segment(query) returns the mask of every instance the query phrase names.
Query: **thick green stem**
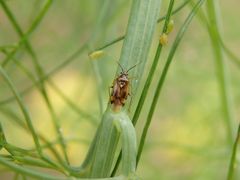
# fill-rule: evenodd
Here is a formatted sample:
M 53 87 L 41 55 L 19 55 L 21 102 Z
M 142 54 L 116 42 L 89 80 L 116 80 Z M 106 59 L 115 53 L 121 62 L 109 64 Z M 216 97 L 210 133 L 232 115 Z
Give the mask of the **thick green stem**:
M 123 116 L 116 122 L 118 123 L 117 126 L 120 126 L 121 137 L 122 141 L 122 171 L 123 175 L 128 176 L 134 176 L 135 174 L 136 166 L 136 162 L 137 148 L 136 135 L 134 127 L 131 121 L 127 115 L 128 114 L 123 114 Z

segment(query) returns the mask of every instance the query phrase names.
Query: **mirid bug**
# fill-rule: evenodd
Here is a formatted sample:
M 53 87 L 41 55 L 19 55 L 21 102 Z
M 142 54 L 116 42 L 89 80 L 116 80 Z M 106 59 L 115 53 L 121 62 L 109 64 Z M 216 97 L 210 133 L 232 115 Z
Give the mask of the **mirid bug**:
M 121 71 L 120 73 L 114 81 L 112 87 L 111 85 L 112 90 L 110 96 L 110 103 L 113 104 L 115 109 L 117 108 L 117 109 L 125 105 L 125 101 L 127 100 L 128 96 L 130 96 L 130 81 L 128 76 L 128 72 L 136 66 L 137 64 L 133 66 L 126 71 L 122 68 L 122 66 L 118 63 L 119 67 L 120 65 Z

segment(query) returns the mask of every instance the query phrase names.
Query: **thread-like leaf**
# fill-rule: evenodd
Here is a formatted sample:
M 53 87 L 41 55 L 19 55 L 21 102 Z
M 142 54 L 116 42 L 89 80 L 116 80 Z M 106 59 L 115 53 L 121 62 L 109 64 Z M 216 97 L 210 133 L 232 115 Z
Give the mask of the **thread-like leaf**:
M 137 164 L 139 162 L 143 148 L 148 130 L 149 127 L 151 123 L 152 118 L 156 105 L 158 101 L 158 98 L 160 94 L 162 87 L 166 77 L 168 70 L 173 58 L 179 44 L 191 21 L 195 15 L 197 11 L 201 6 L 204 1 L 205 0 L 199 0 L 198 2 L 190 13 L 189 15 L 181 27 L 174 42 L 170 51 L 165 65 L 163 69 L 163 71 L 157 84 L 158 84 L 156 90 L 154 94 L 154 98 L 150 107 L 150 108 L 144 128 L 141 136 L 139 148 L 138 147 Z
M 50 6 L 52 2 L 52 0 L 49 0 L 45 1 L 42 9 L 39 14 L 34 21 L 29 29 L 25 35 L 12 12 L 4 1 L 0 1 L 0 3 L 13 26 L 17 33 L 21 38 L 21 39 L 18 44 L 2 63 L 3 66 L 7 65 L 7 64 L 15 54 L 22 44 L 25 44 L 29 53 L 33 56 L 35 56 L 31 46 L 29 42 L 28 43 L 28 39 L 30 35 L 36 28 L 39 24 Z
M 37 149 L 39 154 L 41 155 L 42 153 L 41 147 L 39 142 L 38 137 L 34 128 L 32 122 L 31 118 L 28 112 L 26 107 L 23 102 L 19 94 L 9 77 L 3 68 L 0 65 L 0 72 L 8 85 L 13 93 L 22 111 L 28 126 L 30 130 L 35 143 Z
M 136 124 L 141 111 L 147 95 L 149 88 L 153 78 L 154 74 L 156 70 L 160 55 L 161 55 L 161 53 L 163 45 L 159 42 L 155 56 L 150 70 L 146 81 L 144 85 L 144 87 L 141 94 L 139 101 L 132 120 L 134 125 Z M 172 12 L 173 7 L 174 3 L 174 0 L 171 0 L 169 4 L 168 11 L 166 17 L 166 18 L 162 32 L 162 34 L 167 32 L 167 28 L 169 23 Z
M 121 41 L 125 38 L 125 35 L 121 36 L 120 36 L 110 41 L 99 47 L 93 51 L 92 52 L 100 50 L 102 50 Z M 171 15 L 174 15 L 187 5 L 190 1 L 193 1 L 191 0 L 186 0 L 175 9 L 172 11 Z M 165 16 L 160 17 L 157 22 L 159 23 L 165 19 L 167 15 L 163 15 Z
M 79 48 L 71 55 L 65 60 L 58 65 L 53 69 L 51 70 L 46 74 L 39 79 L 34 83 L 20 92 L 19 94 L 22 96 L 26 95 L 29 92 L 44 81 L 48 79 L 48 78 L 61 70 L 68 65 L 68 64 L 77 59 L 78 56 L 83 53 L 86 49 L 86 45 L 84 45 Z M 7 98 L 0 101 L 0 106 L 6 104 L 15 100 L 16 100 L 14 96 L 10 96 L 12 97 L 7 97 Z
M 1 157 L 0 158 L 0 163 L 4 165 L 12 170 L 16 171 L 14 172 L 22 173 L 26 175 L 28 175 L 32 177 L 34 177 L 38 179 L 54 180 L 58 179 L 62 179 L 63 178 L 57 177 L 56 177 L 44 174 L 45 173 L 39 172 L 38 171 L 28 168 L 26 168 L 22 166 L 17 165 L 6 160 L 5 158 Z M 65 177 L 64 179 L 66 179 Z
M 208 17 L 210 21 L 211 26 L 209 26 L 209 31 L 213 50 L 215 58 L 216 74 L 218 79 L 219 87 L 219 91 L 221 100 L 222 110 L 222 114 L 224 117 L 224 121 L 226 126 L 228 142 L 229 142 L 231 146 L 233 143 L 234 138 L 233 133 L 233 124 L 234 120 L 233 115 L 232 101 L 231 99 L 229 87 L 230 83 L 229 79 L 228 68 L 223 55 L 223 50 L 219 36 L 220 33 L 218 21 L 219 21 L 218 17 L 217 6 L 218 1 L 216 0 L 208 0 L 207 3 L 207 7 Z

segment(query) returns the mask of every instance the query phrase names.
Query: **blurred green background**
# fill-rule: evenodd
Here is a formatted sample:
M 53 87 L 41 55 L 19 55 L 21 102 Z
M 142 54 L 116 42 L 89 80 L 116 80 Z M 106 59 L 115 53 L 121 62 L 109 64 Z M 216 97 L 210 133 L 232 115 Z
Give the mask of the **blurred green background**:
M 140 163 L 137 170 L 137 174 L 144 179 L 225 179 L 227 173 L 231 152 L 231 148 L 226 138 L 226 128 L 221 112 L 221 105 L 212 49 L 208 33 L 202 24 L 195 17 L 182 42 L 175 56 L 160 97 L 149 132 Z M 89 45 L 88 49 L 78 56 L 70 63 L 48 78 L 75 104 L 83 111 L 94 116 L 97 121 L 92 121 L 73 110 L 56 92 L 50 84 L 46 83 L 48 92 L 65 138 L 68 140 L 68 153 L 71 164 L 78 165 L 82 162 L 100 119 L 98 92 L 103 93 L 105 109 L 108 99 L 108 89 L 113 80 L 117 66 L 116 62 L 121 51 L 122 41 L 109 47 L 104 50 L 104 56 L 93 63 L 98 63 L 100 76 L 103 80 L 103 84 L 100 88 L 97 83 L 91 60 L 87 57 L 89 52 L 124 34 L 127 24 L 131 1 L 125 0 L 118 0 L 112 1 L 111 7 L 104 19 L 103 29 L 94 29 L 104 3 L 104 0 L 56 0 L 52 5 L 40 24 L 31 35 L 30 41 L 46 74 L 50 72 L 69 57 L 90 39 L 97 39 L 94 44 Z M 240 1 L 234 0 L 225 1 L 220 0 L 222 35 L 226 45 L 240 58 L 240 34 L 239 11 Z M 48 110 L 39 91 L 35 87 L 23 97 L 28 107 L 37 130 L 53 142 L 57 139 Z M 8 142 L 23 148 L 33 148 L 32 137 L 23 130 L 4 114 L 4 109 L 10 109 L 22 117 L 21 112 L 15 100 L 0 106 L 0 121 L 3 127 Z M 14 14 L 22 29 L 26 32 L 42 6 L 43 1 L 35 0 L 9 0 L 5 1 Z M 240 69 L 226 57 L 227 66 L 231 83 L 230 87 L 235 118 L 234 130 L 237 131 L 237 123 L 240 119 L 239 115 L 240 109 Z M 18 42 L 19 38 L 1 7 L 0 12 L 0 47 Z M 20 92 L 33 84 L 18 68 L 14 63 L 9 63 L 5 68 Z M 190 10 L 190 6 L 187 6 L 173 17 L 175 26 L 169 40 L 169 45 L 164 48 L 160 64 L 158 68 L 160 72 L 172 42 L 179 28 Z M 31 59 L 23 45 L 17 53 L 15 57 L 25 65 L 32 72 L 36 74 Z M 150 93 L 139 123 L 136 128 L 139 138 L 146 117 L 153 93 Z M 0 76 L 0 102 L 13 95 Z M 163 24 L 161 22 L 156 30 L 148 65 L 153 59 L 160 32 Z M 14 174 L 1 165 L 0 174 L 0 179 L 11 179 Z M 161 11 L 161 16 L 166 13 L 168 2 L 163 1 Z M 236 173 L 240 171 L 240 156 L 238 156 Z M 156 77 L 150 91 L 154 91 L 158 77 Z M 0 52 L 0 64 L 5 57 L 4 53 Z M 174 7 L 176 7 L 184 1 L 177 1 Z M 146 70 L 150 69 L 147 65 Z

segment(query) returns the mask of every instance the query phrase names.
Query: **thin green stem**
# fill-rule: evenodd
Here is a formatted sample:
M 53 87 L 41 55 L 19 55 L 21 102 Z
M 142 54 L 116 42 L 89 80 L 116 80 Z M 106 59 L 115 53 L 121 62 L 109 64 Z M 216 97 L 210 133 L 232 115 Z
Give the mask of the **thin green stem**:
M 14 57 L 12 57 L 12 60 L 25 75 L 26 73 L 26 75 L 34 84 L 36 81 L 36 80 L 34 76 L 26 67 L 22 65 L 21 61 L 18 60 Z M 10 54 L 5 50 L 3 50 L 3 53 L 7 55 Z
M 64 94 L 61 91 L 51 80 L 52 79 L 47 79 L 48 82 L 59 96 L 72 108 L 73 111 L 77 113 L 81 116 L 91 120 L 90 122 L 94 125 L 98 124 L 97 123 L 97 118 L 92 115 L 87 113 L 82 110 L 73 102 Z M 36 83 L 36 80 L 34 76 L 27 68 L 22 65 L 21 61 L 19 61 L 13 57 L 13 60 L 20 69 L 21 71 L 25 73 L 28 78 L 34 83 Z M 7 54 L 8 53 L 4 50 L 3 52 Z
M 15 155 L 14 157 L 13 155 L 14 160 L 21 164 L 26 165 L 28 165 L 36 167 L 41 167 L 53 169 L 56 169 L 55 166 L 52 166 L 47 163 L 44 161 L 40 159 L 29 157 L 24 156 L 20 155 L 19 156 Z
M 5 11 L 13 25 L 17 31 L 17 32 L 21 38 L 20 44 L 25 43 L 27 51 L 31 56 L 37 73 L 39 77 L 40 78 L 44 76 L 44 72 L 39 63 L 37 59 L 36 53 L 34 51 L 31 45 L 28 41 L 29 36 L 41 21 L 50 6 L 52 2 L 52 0 L 48 0 L 44 5 L 38 16 L 37 16 L 29 29 L 25 35 L 24 34 L 20 26 L 17 22 L 15 18 L 5 3 L 2 3 L 3 6 Z M 66 145 L 62 134 L 61 129 L 52 105 L 49 98 L 48 97 L 46 89 L 43 82 L 39 84 L 39 89 L 42 93 L 42 95 L 48 108 L 53 123 L 57 134 L 59 138 L 61 143 L 61 147 L 66 161 L 69 162 L 66 150 Z M 5 66 L 13 56 L 17 50 L 17 47 L 7 58 L 3 63 L 3 66 Z
M 38 84 L 45 80 L 49 77 L 55 74 L 65 67 L 65 66 L 69 64 L 75 60 L 76 60 L 79 55 L 85 50 L 87 46 L 85 45 L 84 45 L 81 47 L 73 53 L 70 57 L 65 60 L 59 65 L 51 71 L 48 73 L 43 77 L 41 77 L 35 85 L 35 83 L 23 90 L 20 94 L 23 95 L 27 94 L 30 90 L 31 90 Z M 100 47 L 93 51 L 104 49 L 124 39 L 124 36 L 121 36 L 104 45 Z M 173 11 L 173 15 L 180 11 L 180 10 L 188 4 L 188 3 L 193 0 L 187 0 Z M 4 100 L 0 101 L 0 105 L 2 105 L 10 102 L 14 100 L 14 97 L 10 97 Z M 160 22 L 166 18 L 164 16 L 160 18 L 159 21 Z
M 8 85 L 13 93 L 22 111 L 26 121 L 29 129 L 31 133 L 36 146 L 38 152 L 40 156 L 41 154 L 42 156 L 42 150 L 39 142 L 38 137 L 32 123 L 32 121 L 27 109 L 23 102 L 23 101 L 20 96 L 18 92 L 7 74 L 4 69 L 0 66 L 0 72 Z
M 94 125 L 94 126 L 96 125 L 98 121 L 95 116 L 92 115 L 86 112 L 81 109 L 71 100 L 63 93 L 51 79 L 49 79 L 47 80 L 49 84 L 52 88 L 59 96 L 60 97 L 66 102 L 64 103 L 67 103 L 69 107 L 71 107 L 73 111 L 74 111 L 81 116 L 90 120 L 92 121 L 88 121 Z
M 86 145 L 90 143 L 88 140 L 79 138 L 67 138 L 65 141 L 73 143 L 86 144 Z M 41 146 L 43 150 L 44 149 L 51 147 L 60 143 L 58 138 L 57 140 L 50 142 L 47 144 Z M 35 151 L 35 148 L 31 148 L 33 149 L 27 150 L 28 151 Z
M 144 103 L 150 86 L 152 82 L 153 77 L 157 67 L 157 63 L 158 64 L 162 49 L 163 45 L 159 42 L 152 65 L 147 78 L 146 82 L 145 82 L 143 90 L 142 90 L 140 98 L 132 120 L 134 125 L 136 125 L 138 119 Z M 169 4 L 168 10 L 166 18 L 162 32 L 162 34 L 167 32 L 167 28 L 170 20 L 171 14 L 173 8 L 174 2 L 174 0 L 171 0 Z
M 221 33 L 220 35 L 218 31 L 217 34 L 218 32 L 218 37 L 221 43 L 221 45 L 225 53 L 235 65 L 239 68 L 240 68 L 240 58 L 235 55 L 232 51 L 225 43 L 221 35 Z M 197 15 L 197 16 L 202 24 L 203 24 L 205 28 L 206 27 L 207 30 L 210 36 L 211 36 L 211 28 L 207 18 L 203 11 L 204 10 L 200 10 L 198 14 Z M 194 6 L 194 3 L 190 3 L 191 6 Z
M 31 72 L 22 65 L 21 62 L 17 61 L 14 57 L 13 59 L 14 61 L 23 72 L 34 82 L 35 82 L 35 78 L 34 77 L 32 73 L 31 75 Z M 55 156 L 59 161 L 62 165 L 63 163 L 61 159 L 60 156 L 55 149 L 51 146 L 49 146 L 50 149 Z M 45 143 L 49 144 L 49 142 L 41 135 L 37 134 L 41 140 L 42 139 Z M 23 124 L 21 120 L 15 122 L 19 122 L 17 123 L 24 128 L 25 128 L 27 127 Z M 53 161 L 49 160 L 46 161 L 51 164 L 56 164 Z M 18 117 L 13 114 L 13 117 L 16 118 Z M 7 149 L 10 150 L 10 148 Z M 5 50 L 4 52 L 6 53 Z M 15 149 L 16 151 L 16 148 Z M 19 149 L 18 150 L 19 152 Z
M 34 84 L 36 81 L 32 73 L 25 67 L 21 64 L 22 63 L 18 61 L 13 57 L 14 64 L 15 62 L 19 68 L 26 74 L 29 79 L 33 81 Z M 51 146 L 50 145 L 50 149 L 59 161 L 59 163 L 60 161 L 62 165 L 63 164 L 62 159 L 61 161 L 60 155 L 58 155 L 57 151 Z M 39 137 L 44 140 L 45 140 L 45 143 L 49 144 L 48 143 L 44 137 L 42 136 Z M 24 124 L 23 127 L 25 127 Z M 5 50 L 4 52 L 6 53 Z M 22 121 L 17 121 L 20 122 Z
M 152 103 L 150 107 L 150 111 L 149 111 L 145 125 L 141 136 L 140 143 L 138 150 L 137 159 L 137 166 L 141 156 L 142 152 L 148 130 L 151 123 L 152 117 L 154 113 L 162 87 L 166 77 L 168 70 L 173 58 L 179 44 L 185 32 L 190 24 L 191 21 L 195 15 L 197 11 L 201 6 L 203 4 L 204 0 L 199 0 L 198 2 L 192 10 L 187 18 L 181 27 L 174 42 L 170 51 L 165 65 L 159 80 L 158 79 L 157 87 L 155 91 L 154 96 Z
M 11 117 L 10 119 L 14 120 L 15 124 L 16 123 L 22 128 L 26 130 L 28 131 L 26 132 L 29 132 L 29 128 L 27 128 L 21 119 L 13 112 L 12 111 L 1 108 L 1 112 L 5 114 L 7 116 Z M 40 146 L 43 148 L 45 146 L 49 147 L 49 149 L 56 158 L 60 163 L 61 164 L 63 165 L 65 163 L 63 163 L 61 158 L 59 154 L 56 150 L 51 144 L 42 134 L 38 133 L 37 132 L 38 137 L 46 144 L 44 146 Z
M 211 25 L 209 30 L 212 46 L 214 52 L 215 58 L 216 73 L 218 80 L 219 86 L 219 90 L 221 101 L 222 110 L 226 127 L 228 143 L 230 143 L 231 146 L 233 142 L 233 130 L 232 123 L 234 122 L 233 117 L 232 106 L 229 87 L 230 82 L 229 79 L 227 69 L 227 65 L 224 60 L 223 51 L 220 38 L 220 34 L 219 30 L 217 13 L 216 6 L 217 1 L 215 0 L 208 0 L 207 3 L 207 10 L 208 14 L 209 22 Z
M 101 91 L 103 84 L 102 86 L 103 81 L 100 73 L 99 67 L 97 63 L 98 62 L 93 62 L 91 61 L 92 68 L 94 72 L 95 82 L 96 80 L 97 87 L 100 87 L 98 88 L 97 89 L 98 98 L 99 106 L 100 115 L 101 117 L 104 111 L 103 106 L 104 106 L 103 103 L 103 98 L 102 89 Z
M 7 65 L 7 64 L 15 54 L 17 51 L 19 47 L 21 47 L 22 44 L 25 44 L 26 47 L 29 51 L 32 56 L 35 56 L 31 47 L 30 43 L 28 42 L 28 38 L 31 34 L 37 27 L 40 23 L 44 16 L 48 10 L 52 2 L 52 0 L 48 0 L 44 5 L 38 16 L 37 16 L 29 29 L 26 34 L 24 34 L 20 26 L 16 20 L 16 19 L 7 5 L 4 1 L 0 1 L 4 11 L 8 17 L 10 21 L 14 27 L 16 31 L 21 38 L 21 39 L 16 47 L 7 57 L 2 63 L 3 67 Z
M 235 167 L 237 152 L 238 145 L 240 138 L 240 122 L 238 128 L 238 129 L 234 144 L 233 146 L 231 158 L 229 166 L 228 171 L 227 179 L 230 180 L 234 179 L 234 172 L 236 165 Z
M 102 50 L 112 45 L 121 41 L 125 38 L 125 35 L 121 35 L 123 36 L 120 36 L 116 38 L 105 44 L 104 45 L 97 48 L 91 52 L 90 53 L 94 52 L 95 51 Z M 191 1 L 193 0 L 187 0 L 185 1 L 174 10 L 172 11 L 171 15 L 174 15 L 182 9 Z M 167 15 L 163 15 L 165 16 L 160 17 L 157 22 L 158 23 L 159 23 L 165 19 Z
M 71 56 L 61 63 L 56 67 L 49 72 L 47 73 L 39 79 L 34 83 L 20 92 L 20 95 L 23 96 L 27 94 L 29 92 L 36 86 L 37 86 L 41 83 L 48 79 L 51 75 L 52 76 L 58 72 L 73 61 L 76 60 L 79 55 L 85 51 L 86 47 L 84 44 L 83 46 L 76 50 Z M 14 96 L 12 96 L 0 101 L 0 106 L 13 101 L 15 100 Z
M 4 158 L 0 156 L 0 160 L 1 164 L 7 167 L 16 172 L 24 175 L 28 175 L 39 179 L 54 179 L 59 179 L 58 178 L 58 177 L 50 176 L 45 174 L 41 172 L 39 172 L 35 170 L 14 164 L 8 161 Z M 60 179 L 61 179 L 63 178 L 59 178 Z M 64 179 L 66 179 L 65 177 Z
M 28 155 L 32 157 L 40 157 L 35 154 L 34 153 L 33 151 L 20 148 L 8 143 L 7 142 L 4 146 L 5 149 L 9 150 L 9 149 L 13 152 L 17 152 L 19 154 L 20 153 L 21 154 Z
M 233 112 L 231 111 L 232 107 L 231 99 L 228 86 L 229 86 L 229 80 L 226 65 L 224 61 L 223 52 L 223 50 L 235 64 L 236 65 L 240 68 L 240 61 L 238 57 L 226 46 L 219 31 L 219 28 L 217 24 L 217 17 L 216 15 L 217 13 L 215 9 L 215 5 L 216 1 L 209 1 L 208 7 L 209 21 L 208 19 L 202 10 L 199 11 L 198 16 L 203 25 L 205 26 L 208 32 L 211 39 L 211 40 L 215 54 L 215 58 L 217 73 L 220 89 L 220 93 L 222 104 L 223 113 L 225 118 L 225 122 L 227 129 L 228 139 L 231 141 L 227 141 L 231 144 L 233 143 L 232 127 L 233 117 Z M 210 24 L 211 21 L 211 26 Z
M 6 45 L 0 46 L 0 51 L 2 51 L 8 49 L 12 49 L 16 48 L 16 44 L 8 44 L 10 45 Z

